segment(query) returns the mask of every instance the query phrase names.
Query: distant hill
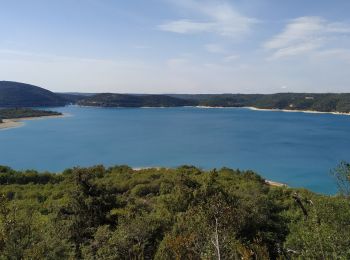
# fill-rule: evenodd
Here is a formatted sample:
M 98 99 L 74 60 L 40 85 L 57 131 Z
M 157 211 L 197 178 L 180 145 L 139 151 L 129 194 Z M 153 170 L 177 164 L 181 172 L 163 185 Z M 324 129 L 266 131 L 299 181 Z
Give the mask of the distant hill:
M 172 107 L 187 106 L 196 105 L 197 103 L 191 100 L 182 99 L 165 95 L 141 95 L 121 94 L 117 94 L 106 93 L 102 94 L 99 94 L 85 98 L 85 99 L 78 101 L 78 105 L 89 106 L 112 107 Z
M 46 106 L 50 107 L 55 106 L 63 106 L 70 102 L 64 97 L 42 88 L 33 85 L 15 82 L 7 81 L 0 81 L 0 107 L 42 107 Z
M 69 104 L 76 104 L 84 106 L 113 107 L 171 107 L 194 106 L 223 107 L 253 107 L 261 109 L 277 109 L 300 110 L 307 110 L 325 112 L 335 112 L 350 113 L 350 94 L 346 93 L 337 94 L 333 93 L 288 93 L 266 94 L 172 94 L 164 95 L 142 94 L 124 94 L 104 93 L 100 94 L 82 93 L 55 93 L 39 87 L 22 83 L 6 81 L 0 81 L 0 107 L 44 107 L 63 106 Z
M 266 94 L 180 94 L 158 95 L 122 94 L 116 94 L 106 93 L 93 95 L 77 101 L 78 105 L 110 107 L 168 107 L 191 106 L 226 107 L 253 107 L 261 109 L 275 109 L 298 110 L 305 110 L 325 112 L 335 112 L 350 113 L 350 94 L 342 93 L 343 94 L 327 93 L 320 94 L 310 93 L 288 93 Z
M 71 104 L 75 104 L 79 101 L 86 98 L 86 97 L 90 95 L 86 94 L 72 93 L 71 93 L 54 93 L 64 99 L 67 103 Z
M 346 93 L 339 94 L 333 93 L 325 93 L 321 94 L 309 93 L 278 93 L 276 94 L 196 94 L 175 94 L 170 96 L 183 99 L 195 100 L 200 106 L 219 107 L 253 107 L 261 109 L 277 109 L 300 110 L 307 110 L 325 112 L 337 112 L 350 113 L 350 94 Z

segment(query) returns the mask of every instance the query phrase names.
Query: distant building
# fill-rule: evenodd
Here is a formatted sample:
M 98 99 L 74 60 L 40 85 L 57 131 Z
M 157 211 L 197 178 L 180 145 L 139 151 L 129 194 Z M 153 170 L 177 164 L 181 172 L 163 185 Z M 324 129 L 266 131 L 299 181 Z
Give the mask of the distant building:
M 314 97 L 306 96 L 308 97 L 305 97 L 306 100 L 314 100 Z

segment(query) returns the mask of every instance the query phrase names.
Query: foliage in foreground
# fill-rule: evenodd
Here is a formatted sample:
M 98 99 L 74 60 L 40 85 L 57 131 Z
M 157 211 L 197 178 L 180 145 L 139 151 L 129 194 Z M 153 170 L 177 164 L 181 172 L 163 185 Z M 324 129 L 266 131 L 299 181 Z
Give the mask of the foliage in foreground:
M 187 165 L 176 169 L 152 169 L 134 170 L 126 166 L 118 166 L 106 169 L 102 166 L 69 169 L 60 174 L 40 174 L 33 171 L 17 172 L 7 167 L 0 167 L 0 259 L 291 259 L 350 259 L 350 202 L 347 194 L 332 197 L 319 195 L 308 191 L 268 186 L 261 177 L 250 171 L 242 172 L 225 168 L 217 171 L 203 171 Z M 345 163 L 341 168 L 343 176 L 350 176 Z

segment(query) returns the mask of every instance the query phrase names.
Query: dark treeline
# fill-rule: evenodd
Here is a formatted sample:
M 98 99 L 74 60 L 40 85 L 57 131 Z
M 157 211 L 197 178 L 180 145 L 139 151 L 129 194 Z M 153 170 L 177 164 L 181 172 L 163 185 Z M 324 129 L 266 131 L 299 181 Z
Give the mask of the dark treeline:
M 170 107 L 189 106 L 194 105 L 197 103 L 191 100 L 182 99 L 165 95 L 138 95 L 120 94 L 116 94 L 106 93 L 104 94 L 99 94 L 88 97 L 77 102 L 77 104 L 85 106 L 115 107 Z
M 258 175 L 250 171 L 242 171 L 223 168 L 219 170 L 205 171 L 189 166 L 185 166 L 174 169 L 152 169 L 134 170 L 127 166 L 79 168 L 69 169 L 60 174 L 40 173 L 33 171 L 18 172 L 6 167 L 0 167 L 0 259 L 295 259 L 350 259 L 350 253 L 350 164 L 343 163 L 334 171 L 340 185 L 340 193 L 336 196 L 319 195 L 306 190 L 270 186 Z
M 45 107 L 64 106 L 70 102 L 63 97 L 48 90 L 35 86 L 28 84 L 16 82 L 6 81 L 0 81 L 0 107 Z
M 214 107 L 254 107 L 264 109 L 277 109 L 300 110 L 308 110 L 326 112 L 339 112 L 350 113 L 350 94 L 323 94 L 301 93 L 279 93 L 277 94 L 233 94 L 211 95 L 172 95 L 175 97 L 196 101 L 198 105 Z
M 38 110 L 27 108 L 8 108 L 6 109 L 0 109 L 0 120 L 3 119 L 12 119 L 21 118 L 36 117 L 51 116 L 55 116 L 62 115 L 62 113 L 52 111 L 42 110 Z
M 137 95 L 115 94 L 106 93 L 102 94 L 93 95 L 78 101 L 76 104 L 90 106 L 113 107 L 141 107 L 145 106 L 154 107 L 198 106 L 221 107 L 254 107 L 264 109 L 277 109 L 300 110 L 306 110 L 326 112 L 342 112 L 346 113 L 350 112 L 350 94 L 319 94 L 297 93 L 263 94 L 234 94 L 208 95 L 204 94 L 192 95 L 181 94 L 175 95 Z
M 45 89 L 31 85 L 22 83 L 5 81 L 0 81 L 0 107 L 19 107 L 64 106 L 68 104 L 76 104 L 86 106 L 115 107 L 170 107 L 193 106 L 228 107 L 253 107 L 265 109 L 308 110 L 326 112 L 337 112 L 350 113 L 350 94 L 345 93 L 341 94 L 328 93 L 324 94 L 306 93 L 289 93 L 267 94 L 192 94 L 154 95 L 120 94 L 106 93 L 102 94 L 54 93 Z

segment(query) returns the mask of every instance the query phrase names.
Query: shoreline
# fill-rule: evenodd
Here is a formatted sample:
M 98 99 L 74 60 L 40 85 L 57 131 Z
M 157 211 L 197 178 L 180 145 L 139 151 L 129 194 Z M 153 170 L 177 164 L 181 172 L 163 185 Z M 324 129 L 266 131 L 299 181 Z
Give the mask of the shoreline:
M 24 126 L 25 124 L 26 123 L 22 121 L 33 120 L 39 120 L 53 118 L 59 118 L 69 116 L 68 114 L 64 114 L 60 115 L 54 115 L 35 117 L 29 117 L 19 118 L 7 119 L 3 119 L 3 123 L 0 123 L 0 130 L 5 130 L 9 129 L 18 128 Z
M 265 183 L 270 186 L 277 187 L 290 187 L 287 184 L 279 182 L 269 180 L 265 179 L 264 178 Z M 163 167 L 132 167 L 132 170 L 135 171 L 140 171 L 144 170 L 155 169 L 159 170 L 163 168 L 167 169 L 169 168 Z M 170 167 L 169 169 L 171 169 Z
M 279 187 L 288 187 L 288 185 L 283 183 L 272 181 L 268 180 L 264 180 L 266 181 L 264 182 L 270 186 Z
M 162 107 L 154 106 L 148 107 L 150 106 L 136 107 L 109 107 L 97 106 L 79 105 L 75 105 L 80 107 L 95 108 L 127 108 L 140 109 L 163 108 L 161 109 L 170 108 L 189 108 L 210 109 L 237 109 L 241 108 L 246 109 L 257 111 L 262 111 L 279 112 L 298 113 L 319 114 L 343 115 L 350 116 L 350 111 L 349 113 L 343 112 L 326 112 L 311 110 L 302 110 L 280 109 L 267 109 L 252 107 L 242 106 L 244 107 L 238 107 L 230 106 L 232 107 L 220 106 L 168 106 Z
M 296 113 L 301 113 L 318 114 L 324 114 L 341 115 L 345 115 L 350 116 L 350 113 L 342 112 L 326 112 L 310 110 L 299 110 L 281 109 L 264 109 L 253 107 L 242 107 L 250 110 L 259 111 L 264 111 L 279 112 Z
M 196 108 L 209 109 L 213 109 L 232 108 L 240 108 L 247 109 L 255 111 L 263 111 L 278 112 L 297 113 L 319 114 L 326 114 L 339 115 L 343 115 L 350 116 L 350 111 L 349 113 L 343 112 L 327 112 L 311 110 L 301 110 L 281 109 L 267 109 L 252 107 L 245 107 L 247 106 L 241 107 L 233 107 L 213 106 L 193 106 Z

